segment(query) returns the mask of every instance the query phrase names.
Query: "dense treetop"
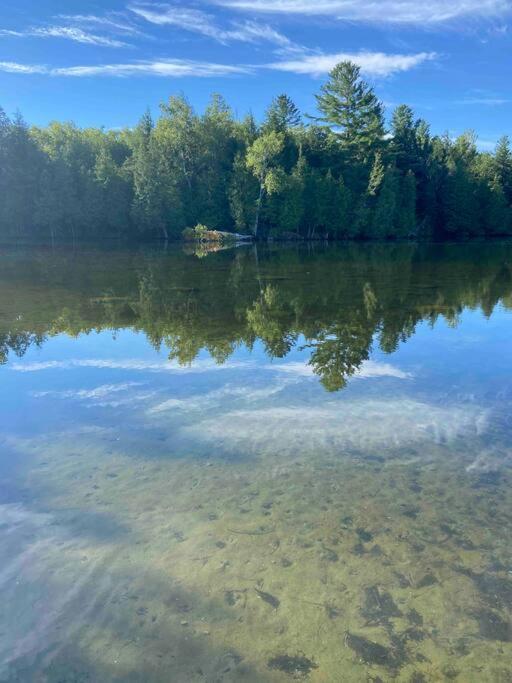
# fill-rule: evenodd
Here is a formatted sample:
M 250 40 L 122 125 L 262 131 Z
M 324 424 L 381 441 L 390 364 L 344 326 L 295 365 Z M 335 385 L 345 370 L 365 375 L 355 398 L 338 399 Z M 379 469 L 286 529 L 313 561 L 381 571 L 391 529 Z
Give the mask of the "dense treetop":
M 289 97 L 282 94 L 271 103 L 265 120 L 259 125 L 250 115 L 238 121 L 222 98 L 215 94 L 203 114 L 196 113 L 184 97 L 171 97 L 155 122 L 147 112 L 133 130 L 79 129 L 71 123 L 52 123 L 45 128 L 29 127 L 18 114 L 10 120 L 0 108 L 0 241 L 33 241 L 179 238 L 184 229 L 199 224 L 216 229 L 276 238 L 297 235 L 307 238 L 354 239 L 442 239 L 512 234 L 512 151 L 507 137 L 500 139 L 494 154 L 478 151 L 474 134 L 469 132 L 454 140 L 447 136 L 433 136 L 426 121 L 416 118 L 410 107 L 401 104 L 393 113 L 387 128 L 383 106 L 370 85 L 362 81 L 359 68 L 348 61 L 335 67 L 317 97 L 318 116 L 303 117 Z

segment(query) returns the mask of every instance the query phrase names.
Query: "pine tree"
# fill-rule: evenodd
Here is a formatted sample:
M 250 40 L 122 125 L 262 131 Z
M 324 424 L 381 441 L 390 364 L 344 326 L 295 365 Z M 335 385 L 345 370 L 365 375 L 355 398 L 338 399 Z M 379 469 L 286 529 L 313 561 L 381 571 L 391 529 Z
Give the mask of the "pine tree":
M 367 159 L 371 153 L 382 145 L 385 133 L 384 124 L 384 109 L 382 103 L 377 98 L 373 89 L 360 78 L 361 68 L 348 60 L 337 65 L 330 73 L 328 82 L 322 86 L 320 94 L 316 96 L 321 117 L 314 117 L 320 122 L 325 123 L 333 128 L 342 145 L 353 159 L 363 161 Z
M 509 205 L 512 205 L 512 153 L 508 136 L 503 136 L 497 143 L 494 159 L 497 176 L 503 190 L 506 200 Z
M 290 175 L 286 177 L 282 191 L 283 198 L 280 204 L 278 232 L 289 232 L 298 233 L 304 214 L 304 194 L 307 170 L 307 165 L 303 157 L 301 157 Z
M 330 170 L 324 175 L 319 177 L 317 190 L 318 198 L 318 220 L 326 237 L 339 238 L 346 235 L 348 228 L 348 193 L 342 177 L 337 181 Z
M 483 232 L 487 235 L 492 236 L 496 236 L 509 234 L 512 226 L 512 210 L 508 205 L 506 197 L 501 180 L 497 175 L 488 183 L 484 183 L 484 190 L 480 197 L 483 216 L 482 221 L 484 227 Z
M 253 198 L 258 191 L 257 181 L 247 167 L 244 153 L 238 151 L 233 164 L 233 169 L 229 186 L 228 192 L 231 215 L 235 225 L 237 232 L 244 234 L 251 232 L 255 221 L 255 208 Z
M 33 227 L 39 174 L 43 171 L 43 157 L 40 152 L 30 134 L 29 129 L 21 114 L 17 113 L 11 122 L 3 115 L 0 124 L 2 130 L 3 146 L 3 166 L 1 174 L 3 188 L 3 193 L 0 200 L 1 206 L 2 221 L 7 234 L 16 238 L 29 237 Z
M 135 146 L 130 166 L 133 178 L 133 187 L 134 195 L 132 211 L 133 219 L 142 234 L 150 235 L 154 230 L 160 230 L 164 239 L 169 240 L 169 232 L 167 226 L 167 221 L 163 211 L 164 201 L 164 191 L 161 174 L 162 170 L 158 157 L 158 151 L 155 147 L 154 134 L 154 126 L 150 115 L 147 111 L 139 123 L 135 132 Z
M 111 150 L 104 144 L 96 157 L 94 175 L 100 189 L 102 219 L 109 230 L 120 238 L 130 220 L 129 207 L 132 199 L 130 186 L 128 181 L 122 174 L 121 170 L 115 162 Z
M 443 225 L 444 231 L 450 235 L 462 237 L 466 237 L 479 232 L 479 213 L 475 193 L 476 187 L 464 166 L 456 165 L 448 176 L 443 187 L 443 204 L 444 216 Z
M 267 111 L 266 118 L 263 128 L 265 132 L 285 133 L 290 129 L 298 127 L 301 123 L 301 115 L 299 110 L 289 96 L 282 94 L 275 98 Z
M 384 180 L 385 174 L 385 169 L 381 153 L 377 152 L 375 155 L 374 161 L 370 175 L 369 180 L 367 193 L 371 197 L 377 196 Z
M 400 180 L 400 189 L 396 217 L 396 237 L 403 238 L 413 237 L 417 235 L 417 224 L 416 205 L 417 201 L 416 180 L 414 173 L 409 170 Z
M 395 236 L 395 224 L 397 209 L 397 175 L 394 167 L 390 166 L 386 170 L 384 176 L 376 201 L 373 213 L 371 237 L 379 239 L 383 239 Z
M 198 137 L 200 141 L 200 150 L 201 164 L 198 171 L 195 185 L 197 189 L 196 201 L 201 205 L 198 214 L 198 222 L 206 225 L 212 229 L 228 230 L 232 227 L 228 188 L 232 173 L 236 144 L 234 138 L 234 123 L 232 111 L 220 95 L 214 95 L 198 126 Z

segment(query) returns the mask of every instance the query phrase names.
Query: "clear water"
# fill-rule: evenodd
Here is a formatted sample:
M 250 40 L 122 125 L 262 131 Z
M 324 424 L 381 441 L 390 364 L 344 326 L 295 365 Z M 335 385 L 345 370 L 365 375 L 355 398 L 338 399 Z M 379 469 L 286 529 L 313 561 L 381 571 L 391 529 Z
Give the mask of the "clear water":
M 455 681 L 471 683 L 512 681 L 512 419 L 512 243 L 435 246 L 282 247 L 193 254 L 180 251 L 2 250 L 0 265 L 0 681 L 58 683 L 276 681 Z

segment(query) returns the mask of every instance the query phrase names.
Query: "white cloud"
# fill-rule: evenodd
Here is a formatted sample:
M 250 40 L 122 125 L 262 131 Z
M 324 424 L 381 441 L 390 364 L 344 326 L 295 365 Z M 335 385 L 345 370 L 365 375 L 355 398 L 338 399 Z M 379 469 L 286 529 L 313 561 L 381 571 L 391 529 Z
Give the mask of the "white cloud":
M 13 62 L 1 61 L 0 64 L 0 71 L 9 73 L 24 74 L 46 74 L 48 70 L 46 67 L 39 65 L 26 65 Z
M 182 436 L 207 444 L 213 444 L 230 452 L 261 453 L 277 453 L 291 456 L 310 451 L 339 452 L 344 450 L 359 449 L 367 452 L 377 448 L 381 453 L 403 446 L 428 442 L 449 443 L 455 439 L 467 437 L 473 439 L 487 429 L 488 413 L 476 405 L 458 406 L 439 406 L 410 399 L 390 400 L 333 400 L 316 407 L 288 406 L 224 412 L 182 428 Z
M 458 102 L 458 104 L 467 105 L 497 106 L 505 105 L 510 103 L 512 100 L 503 98 L 496 97 L 470 97 L 472 98 L 467 98 Z
M 234 23 L 231 29 L 223 29 L 217 25 L 213 16 L 200 10 L 167 5 L 132 5 L 128 8 L 139 17 L 153 24 L 161 26 L 172 26 L 203 35 L 222 43 L 228 43 L 234 41 L 251 43 L 262 42 L 269 42 L 283 47 L 292 46 L 291 40 L 267 24 L 262 24 L 252 21 L 246 21 L 242 23 Z
M 223 76 L 250 72 L 249 68 L 241 66 L 235 66 L 189 60 L 171 60 L 145 61 L 133 63 L 90 66 L 81 66 L 51 69 L 50 74 L 56 76 L 69 76 L 73 77 L 94 76 L 107 76 L 124 77 L 140 75 L 177 78 L 188 77 L 202 77 Z
M 412 379 L 413 375 L 387 363 L 382 363 L 375 361 L 365 361 L 359 371 L 353 376 L 356 378 L 369 379 L 383 377 L 389 377 L 397 379 Z
M 261 24 L 257 22 L 247 21 L 242 24 L 236 24 L 234 29 L 225 32 L 227 40 L 236 40 L 244 42 L 270 42 L 285 48 L 293 46 L 293 43 L 285 36 L 267 24 Z
M 115 32 L 126 33 L 135 35 L 140 34 L 140 30 L 126 21 L 116 18 L 115 14 L 106 16 L 86 15 L 75 15 L 59 14 L 56 18 L 64 21 L 86 26 L 97 26 L 104 30 Z
M 317 54 L 308 54 L 299 58 L 268 64 L 266 68 L 282 71 L 315 76 L 327 75 L 340 61 L 351 61 L 359 65 L 364 73 L 373 76 L 385 77 L 395 73 L 407 71 L 425 62 L 436 58 L 436 53 L 428 53 L 424 52 L 411 55 L 397 54 L 388 54 L 380 52 L 362 52 L 357 53 Z
M 399 379 L 412 379 L 413 375 L 398 368 L 390 364 L 370 360 L 364 362 L 359 370 L 352 377 L 355 379 L 371 379 L 381 377 L 389 377 Z M 290 362 L 286 363 L 270 364 L 264 367 L 269 370 L 273 370 L 292 375 L 296 377 L 314 377 L 318 378 L 312 366 L 309 362 Z
M 149 415 L 156 415 L 160 413 L 174 412 L 180 410 L 188 412 L 193 410 L 222 409 L 223 404 L 230 400 L 234 400 L 238 403 L 251 403 L 266 400 L 277 395 L 291 384 L 295 384 L 296 378 L 287 378 L 262 387 L 236 386 L 228 384 L 220 389 L 180 399 L 172 398 L 158 403 L 147 411 Z
M 61 38 L 85 44 L 107 47 L 124 47 L 128 45 L 121 41 L 107 37 L 101 36 L 87 32 L 79 28 L 75 27 L 49 26 L 51 27 L 33 28 L 21 31 L 0 30 L 0 36 L 22 37 L 57 38 Z
M 189 412 L 195 410 L 203 411 L 213 409 L 224 412 L 228 401 L 234 400 L 239 404 L 249 404 L 268 401 L 271 397 L 275 397 L 289 387 L 310 379 L 319 380 L 309 362 L 291 362 L 259 366 L 259 369 L 277 373 L 277 378 L 271 380 L 264 386 L 250 386 L 246 384 L 239 386 L 228 384 L 220 389 L 183 398 L 172 398 L 159 402 L 147 411 L 149 415 L 181 411 Z M 400 379 L 412 379 L 412 375 L 389 364 L 372 361 L 366 361 L 352 379 L 371 379 L 385 377 Z
M 464 18 L 497 18 L 511 13 L 511 5 L 509 0 L 433 0 L 421 3 L 416 0 L 357 0 L 216 0 L 216 4 L 236 9 L 256 12 L 313 15 L 328 15 L 342 20 L 381 23 L 432 25 Z
M 28 65 L 11 62 L 0 62 L 0 71 L 23 74 L 42 74 L 50 76 L 77 77 L 100 76 L 125 77 L 143 75 L 173 78 L 192 77 L 216 77 L 252 73 L 253 68 L 244 66 L 236 66 L 187 60 L 163 59 L 156 61 L 144 61 L 122 64 L 110 64 L 53 68 L 42 65 Z
M 278 363 L 274 363 L 264 366 L 264 369 L 281 372 L 297 377 L 315 377 L 312 366 L 307 362 L 303 362 L 295 361 L 296 362 Z
M 190 365 L 179 365 L 178 363 L 169 361 L 159 362 L 136 359 L 123 359 L 119 360 L 109 359 L 71 359 L 71 360 L 24 363 L 15 363 L 9 367 L 12 371 L 23 372 L 36 372 L 48 370 L 67 370 L 79 368 L 89 368 L 136 371 L 159 372 L 163 371 L 181 373 L 196 373 L 227 369 L 250 368 L 252 363 L 233 360 L 223 364 L 218 364 L 211 360 L 196 360 Z
M 34 392 L 32 395 L 37 398 L 52 397 L 62 399 L 85 400 L 98 399 L 102 399 L 118 392 L 124 392 L 134 387 L 142 386 L 138 382 L 128 382 L 127 383 L 102 385 L 90 390 L 86 390 L 46 391 Z

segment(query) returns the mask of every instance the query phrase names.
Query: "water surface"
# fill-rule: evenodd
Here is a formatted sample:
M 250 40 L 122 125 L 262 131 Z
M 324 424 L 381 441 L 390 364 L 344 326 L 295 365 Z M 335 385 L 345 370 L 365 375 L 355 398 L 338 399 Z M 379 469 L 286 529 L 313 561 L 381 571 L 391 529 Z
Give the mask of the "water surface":
M 0 259 L 0 681 L 59 683 L 159 682 L 402 681 L 512 682 L 512 493 L 512 346 L 512 243 L 435 246 L 300 246 L 189 254 L 179 250 L 3 249 Z

